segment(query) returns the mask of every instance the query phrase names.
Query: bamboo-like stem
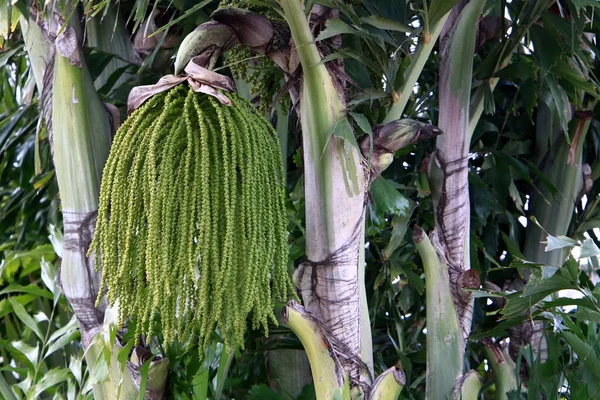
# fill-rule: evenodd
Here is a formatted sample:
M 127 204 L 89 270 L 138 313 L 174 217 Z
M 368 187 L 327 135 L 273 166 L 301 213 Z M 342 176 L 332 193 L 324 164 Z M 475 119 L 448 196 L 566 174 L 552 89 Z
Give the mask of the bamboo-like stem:
M 471 370 L 460 379 L 457 383 L 457 389 L 454 395 L 454 399 L 459 400 L 477 400 L 482 386 L 482 383 L 479 375 L 476 370 Z
M 473 57 L 478 21 L 485 4 L 485 0 L 473 0 L 468 2 L 462 1 L 451 11 L 441 36 L 440 93 L 439 97 L 440 101 L 439 128 L 445 133 L 437 138 L 436 146 L 437 150 L 430 168 L 437 234 L 449 269 L 451 285 L 460 321 L 463 341 L 469 335 L 473 303 L 466 292 L 462 291 L 463 279 L 474 280 L 471 275 L 464 275 L 470 269 L 469 250 L 469 225 L 470 206 L 468 189 L 469 115 L 469 106 L 473 66 Z
M 552 104 L 546 104 L 546 100 L 550 100 L 549 94 L 547 99 L 540 99 L 538 106 L 538 120 L 536 126 L 536 146 L 540 153 L 538 160 L 543 174 L 556 189 L 556 195 L 544 184 L 538 186 L 531 194 L 529 202 L 529 214 L 537 219 L 537 223 L 529 222 L 526 228 L 523 254 L 526 260 L 545 265 L 561 267 L 565 261 L 568 249 L 545 250 L 548 235 L 556 236 L 567 235 L 571 221 L 574 207 L 583 184 L 582 161 L 583 144 L 590 126 L 592 112 L 597 104 L 595 100 L 588 104 L 590 111 L 576 113 L 569 124 L 569 136 L 573 144 L 568 144 L 560 128 L 555 108 Z M 542 333 L 544 328 L 542 321 L 533 321 L 533 323 L 524 323 L 511 329 L 510 353 L 514 358 L 524 344 L 531 344 L 534 352 L 543 360 L 547 357 L 547 343 Z M 527 269 L 523 271 L 524 280 L 528 280 L 531 270 Z M 515 287 L 522 285 L 523 281 L 519 280 L 512 283 Z M 555 140 L 549 144 L 551 138 Z
M 342 393 L 344 386 L 344 373 L 343 368 L 336 356 L 330 340 L 330 335 L 325 331 L 323 326 L 300 305 L 292 300 L 283 310 L 283 323 L 287 325 L 299 338 L 307 354 L 310 363 L 317 400 L 327 400 L 335 398 L 336 393 Z
M 555 236 L 566 235 L 571 221 L 574 206 L 582 185 L 582 156 L 583 146 L 591 121 L 591 117 L 575 116 L 569 124 L 569 135 L 573 143 L 570 147 L 562 134 L 556 135 L 554 143 L 550 148 L 546 156 L 545 162 L 541 169 L 544 174 L 558 191 L 556 199 L 545 185 L 539 185 L 539 191 L 532 192 L 530 200 L 530 212 L 537 220 L 545 230 L 545 232 L 534 223 L 529 223 L 526 230 L 526 236 L 523 254 L 527 260 L 546 265 L 562 266 L 565 256 L 565 251 L 561 249 L 545 252 L 545 243 L 547 234 Z M 590 105 L 593 111 L 596 102 Z
M 99 326 L 102 321 L 103 310 L 96 310 L 95 305 L 99 284 L 99 278 L 86 254 L 85 244 L 80 245 L 82 236 L 93 234 L 95 220 L 94 215 L 97 209 L 102 168 L 107 157 L 110 145 L 110 126 L 103 106 L 96 94 L 90 77 L 84 65 L 72 65 L 72 61 L 57 52 L 54 67 L 53 100 L 52 118 L 53 122 L 54 161 L 60 193 L 65 228 L 63 258 L 61 270 L 61 283 L 66 296 L 73 305 L 76 316 L 83 327 L 81 336 L 86 346 L 91 338 L 87 327 Z
M 497 400 L 508 400 L 507 393 L 517 389 L 517 377 L 516 366 L 508 354 L 497 345 L 489 341 L 484 343 L 484 348 L 487 359 L 491 367 L 494 376 L 495 384 L 495 392 Z
M 399 395 L 406 382 L 406 377 L 402 369 L 396 366 L 394 366 L 383 372 L 375 381 L 370 393 L 369 400 L 395 400 Z
M 427 296 L 427 399 L 440 399 L 461 394 L 461 388 L 454 392 L 454 386 L 462 371 L 464 344 L 469 332 L 473 305 L 472 301 L 463 290 L 463 276 L 470 267 L 469 256 L 469 218 L 470 212 L 468 186 L 468 153 L 469 149 L 468 122 L 476 28 L 485 0 L 473 0 L 467 3 L 463 1 L 453 8 L 441 34 L 440 96 L 439 128 L 445 133 L 437 138 L 435 159 L 430 166 L 436 225 L 432 236 L 437 246 L 435 250 L 422 231 L 415 231 L 415 242 L 421 235 L 423 244 L 416 244 L 425 265 Z
M 355 383 L 361 380 L 370 382 L 369 372 L 372 372 L 372 347 L 364 284 L 361 278 L 365 260 L 361 258 L 361 249 L 364 245 L 363 222 L 366 182 L 358 149 L 332 135 L 337 123 L 345 118 L 344 105 L 325 66 L 323 65 L 301 3 L 297 0 L 282 0 L 280 3 L 291 31 L 303 72 L 303 84 L 300 104 L 304 154 L 306 206 L 306 249 L 308 262 L 303 265 L 295 275 L 307 310 L 323 321 L 332 332 L 350 351 L 350 359 L 360 358 L 367 366 L 368 371 L 363 371 L 360 365 L 352 361 L 347 366 L 351 381 Z
M 429 31 L 422 33 L 419 44 L 415 53 L 411 58 L 411 62 L 405 74 L 405 80 L 401 87 L 396 92 L 396 100 L 389 109 L 383 123 L 388 123 L 401 118 L 409 98 L 413 94 L 412 90 L 418 79 L 436 43 L 449 14 L 447 14 L 439 20 L 429 27 Z
M 140 387 L 139 367 L 132 363 L 122 369 L 118 361 L 120 348 L 119 343 L 104 343 L 102 337 L 111 335 L 98 334 L 109 327 L 103 325 L 105 305 L 102 301 L 97 309 L 96 304 L 99 287 L 99 273 L 95 271 L 93 258 L 86 255 L 94 232 L 95 216 L 98 206 L 101 176 L 111 143 L 111 126 L 103 105 L 97 94 L 77 43 L 74 31 L 68 27 L 63 33 L 57 36 L 52 90 L 52 113 L 54 160 L 62 207 L 64 228 L 64 243 L 61 268 L 61 280 L 63 291 L 74 311 L 80 326 L 83 346 L 86 350 L 86 361 L 92 366 L 100 359 L 105 360 L 109 354 L 108 380 L 95 383 L 94 388 L 95 398 L 122 399 L 136 397 Z M 160 399 L 165 389 L 168 361 L 162 360 L 151 364 L 145 394 L 148 399 Z
M 452 393 L 455 382 L 462 372 L 462 359 L 463 351 L 458 316 L 455 308 L 451 291 L 447 264 L 442 254 L 434 246 L 421 227 L 415 226 L 413 230 L 413 239 L 423 263 L 425 273 L 426 293 L 427 339 L 426 399 L 447 399 Z M 433 236 L 434 242 L 438 239 Z
M 17 400 L 16 396 L 10 388 L 9 384 L 8 383 L 2 374 L 1 372 L 0 375 L 0 394 L 4 400 Z
M 44 37 L 40 28 L 35 22 L 30 23 L 25 17 L 21 16 L 19 21 L 21 30 L 23 34 L 25 43 L 25 49 L 29 57 L 29 59 L 38 91 L 41 95 L 44 84 L 43 81 L 46 70 L 48 66 L 52 67 L 51 63 L 52 61 L 54 49 L 53 45 L 48 39 Z

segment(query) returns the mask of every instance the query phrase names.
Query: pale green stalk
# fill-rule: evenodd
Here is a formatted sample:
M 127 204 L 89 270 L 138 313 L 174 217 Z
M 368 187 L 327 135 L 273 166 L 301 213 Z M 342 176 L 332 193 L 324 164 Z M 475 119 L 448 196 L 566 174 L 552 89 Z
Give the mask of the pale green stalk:
M 451 12 L 441 37 L 440 61 L 439 128 L 445 133 L 437 137 L 435 157 L 430 166 L 430 175 L 436 220 L 436 230 L 442 251 L 448 265 L 453 294 L 456 302 L 463 342 L 469 334 L 473 305 L 472 301 L 462 289 L 462 277 L 470 268 L 469 252 L 470 208 L 468 187 L 469 121 L 469 106 L 471 91 L 475 38 L 478 24 L 485 2 L 484 0 L 473 0 L 467 3 L 461 2 Z
M 550 184 L 556 188 L 556 194 L 543 183 L 537 184 L 529 199 L 529 214 L 537 219 L 537 223 L 530 221 L 526 228 L 523 254 L 526 260 L 540 264 L 559 267 L 563 265 L 569 250 L 565 249 L 546 250 L 548 235 L 556 236 L 567 235 L 576 203 L 583 184 L 582 163 L 583 146 L 592 119 L 575 115 L 569 124 L 569 136 L 573 145 L 568 144 L 560 128 L 555 107 L 551 101 L 547 104 L 540 98 L 536 128 L 536 147 L 543 151 L 539 157 L 540 169 Z M 521 346 L 531 344 L 533 350 L 543 361 L 547 356 L 547 343 L 542 333 L 543 329 L 543 321 L 532 321 L 533 327 L 521 325 L 513 328 L 511 349 L 517 349 Z M 524 269 L 523 274 L 525 282 L 531 273 L 531 269 Z M 512 283 L 516 287 L 524 283 L 520 279 Z M 594 100 L 589 106 L 590 110 L 594 110 L 596 103 Z
M 400 89 L 396 91 L 393 99 L 393 103 L 386 116 L 383 123 L 387 123 L 401 118 L 409 98 L 413 93 L 413 89 L 435 45 L 449 14 L 448 14 L 430 26 L 429 32 L 424 32 L 421 36 L 420 41 L 415 53 L 411 58 L 411 63 L 407 69 L 404 81 Z
M 93 232 L 93 220 L 83 224 L 84 220 L 95 212 L 98 207 L 101 173 L 110 148 L 110 127 L 105 110 L 94 89 L 93 84 L 85 66 L 72 65 L 72 59 L 63 56 L 57 52 L 54 67 L 53 98 L 53 108 L 52 112 L 54 159 L 61 200 L 65 229 L 65 242 L 61 272 L 61 279 L 64 292 L 68 299 L 82 305 L 82 309 L 74 308 L 80 322 L 92 326 L 98 326 L 101 322 L 102 314 L 83 312 L 93 310 L 99 285 L 99 278 L 86 255 L 87 249 L 78 245 L 80 233 Z M 78 49 L 72 57 L 80 57 Z M 84 343 L 91 338 L 83 335 Z M 89 320 L 82 320 L 82 315 Z M 79 232 L 80 227 L 85 230 Z
M 364 245 L 364 235 L 362 231 L 366 183 L 358 149 L 342 139 L 332 136 L 336 124 L 344 118 L 344 105 L 324 64 L 323 65 L 301 3 L 297 0 L 282 0 L 280 3 L 291 31 L 303 72 L 303 83 L 300 103 L 305 171 L 306 217 L 306 245 L 307 259 L 321 264 L 317 269 L 305 264 L 296 275 L 298 284 L 307 310 L 321 316 L 337 339 L 344 343 L 353 354 L 359 356 L 372 373 L 372 346 L 364 283 L 361 279 L 364 260 L 360 252 Z M 355 379 L 359 374 L 368 381 L 358 365 L 353 365 L 351 377 Z M 348 299 L 348 293 L 356 293 L 358 288 L 359 295 Z M 318 283 L 314 292 L 311 283 L 315 279 Z
M 53 92 L 53 109 L 55 160 L 59 185 L 66 189 L 60 192 L 63 212 L 94 212 L 97 208 L 101 174 L 110 146 L 110 127 L 104 108 L 93 87 L 87 69 L 71 65 L 69 59 L 57 54 L 55 63 Z
M 460 381 L 460 393 L 455 394 L 455 398 L 459 400 L 477 400 L 479 397 L 479 393 L 482 387 L 482 383 L 478 373 L 474 370 L 470 370 L 466 375 L 464 375 Z
M 283 321 L 299 338 L 307 354 L 311 367 L 316 396 L 317 400 L 332 400 L 337 393 L 342 393 L 344 388 L 345 374 L 341 365 L 336 357 L 331 344 L 330 339 L 317 320 L 312 317 L 306 312 L 302 306 L 293 301 L 288 304 L 284 310 Z
M 295 277 L 307 310 L 325 321 L 335 340 L 345 347 L 341 357 L 348 357 L 350 362 L 345 365 L 355 391 L 359 382 L 370 387 L 373 368 L 371 335 L 364 279 L 364 242 L 365 238 L 364 197 L 369 184 L 358 148 L 348 140 L 333 136 L 334 129 L 345 122 L 344 105 L 326 68 L 322 63 L 301 3 L 297 0 L 281 0 L 281 5 L 290 28 L 303 73 L 303 82 L 300 102 L 305 172 L 306 226 L 306 242 L 307 262 L 296 271 Z M 375 151 L 382 142 L 386 150 L 396 149 L 425 135 L 418 130 L 424 126 L 403 125 L 387 125 L 375 135 Z M 361 366 L 352 360 L 356 355 L 366 364 L 368 371 L 362 370 Z M 417 61 L 409 78 L 415 80 L 420 67 Z M 378 160 L 378 168 L 385 169 L 384 165 Z M 419 56 L 423 64 L 426 56 Z M 317 269 L 311 263 L 319 263 Z
M 539 191 L 534 191 L 530 198 L 530 214 L 536 218 L 545 231 L 533 223 L 529 223 L 526 230 L 525 246 L 523 250 L 523 254 L 527 260 L 542 264 L 561 267 L 565 258 L 565 249 L 560 249 L 547 252 L 545 248 L 548 234 L 555 236 L 566 235 L 571 221 L 574 207 L 582 185 L 582 156 L 583 146 L 592 118 L 582 119 L 575 116 L 569 124 L 569 136 L 573 142 L 572 147 L 566 142 L 564 136 L 560 131 L 554 138 L 554 143 L 550 148 L 542 167 L 542 172 L 557 190 L 556 199 L 548 188 L 543 184 L 537 186 Z M 591 107 L 592 111 L 595 103 Z
M 442 254 L 434 246 L 421 227 L 415 226 L 413 232 L 413 239 L 422 261 L 425 274 L 426 292 L 427 342 L 426 399 L 445 399 L 451 396 L 455 382 L 462 372 L 463 352 L 458 316 L 454 306 L 450 285 L 447 265 Z
M 494 343 L 484 343 L 485 347 L 484 348 L 487 359 L 491 367 L 494 376 L 495 384 L 495 392 L 497 400 L 509 400 L 507 393 L 517 390 L 517 377 L 516 366 L 508 354 Z
M 473 305 L 472 299 L 463 289 L 466 285 L 479 286 L 473 274 L 466 272 L 470 269 L 469 250 L 469 225 L 470 211 L 468 187 L 469 113 L 475 40 L 479 20 L 486 0 L 472 0 L 468 2 L 463 1 L 453 8 L 441 34 L 440 60 L 439 128 L 445 133 L 437 137 L 435 158 L 430 168 L 435 217 L 435 228 L 433 234 L 435 248 L 421 229 L 417 227 L 414 232 L 414 238 L 425 267 L 427 323 L 427 347 L 426 398 L 435 399 L 472 395 L 476 385 L 467 374 L 455 393 L 454 388 L 462 372 L 466 338 L 469 334 Z M 466 378 L 466 393 L 462 392 Z
M 398 367 L 394 366 L 385 371 L 378 377 L 373 386 L 368 400 L 392 400 L 397 399 L 402 389 L 406 383 L 406 378 L 404 372 Z

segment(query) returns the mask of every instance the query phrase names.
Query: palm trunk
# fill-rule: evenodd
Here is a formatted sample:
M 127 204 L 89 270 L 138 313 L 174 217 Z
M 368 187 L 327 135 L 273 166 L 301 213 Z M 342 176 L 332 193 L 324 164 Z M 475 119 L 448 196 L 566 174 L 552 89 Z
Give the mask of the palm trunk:
M 481 0 L 464 0 L 452 9 L 440 37 L 440 55 L 439 128 L 445 133 L 437 138 L 436 151 L 430 166 L 435 217 L 435 228 L 432 236 L 435 249 L 429 244 L 429 257 L 420 249 L 426 271 L 427 282 L 427 397 L 432 399 L 461 396 L 462 391 L 470 393 L 474 381 L 467 375 L 461 378 L 466 339 L 470 332 L 473 304 L 471 297 L 462 289 L 480 286 L 478 274 L 470 269 L 469 251 L 470 209 L 468 186 L 469 108 L 473 66 L 473 56 L 478 23 L 485 1 Z
M 566 235 L 571 221 L 575 204 L 583 183 L 582 162 L 583 144 L 588 131 L 592 116 L 581 112 L 581 115 L 575 115 L 569 125 L 569 136 L 572 141 L 572 146 L 567 143 L 562 132 L 558 132 L 554 137 L 554 142 L 549 148 L 541 167 L 543 173 L 557 190 L 556 196 L 544 185 L 538 185 L 539 191 L 532 192 L 530 199 L 530 214 L 535 217 L 546 232 L 533 223 L 528 224 L 523 252 L 525 259 L 537 263 L 559 267 L 563 264 L 565 257 L 564 249 L 545 251 L 545 243 L 547 234 L 554 236 Z M 538 132 L 537 137 L 550 138 L 545 132 Z M 540 124 L 540 129 L 546 125 Z
M 536 146 L 540 153 L 539 162 L 541 171 L 556 189 L 555 195 L 546 185 L 536 185 L 539 190 L 532 191 L 529 201 L 529 214 L 537 219 L 537 224 L 530 221 L 527 225 L 523 253 L 526 260 L 539 264 L 558 267 L 563 265 L 567 255 L 568 249 L 545 250 L 548 235 L 557 236 L 567 235 L 576 202 L 583 184 L 582 159 L 583 145 L 590 126 L 592 112 L 576 112 L 569 124 L 569 136 L 572 142 L 568 144 L 559 126 L 553 104 L 544 104 L 544 100 L 540 100 L 536 130 Z M 532 321 L 510 328 L 510 355 L 516 359 L 523 345 L 530 344 L 543 361 L 547 358 L 547 345 L 543 335 L 544 325 L 542 321 Z M 524 270 L 524 280 L 516 280 L 513 284 L 513 288 L 518 288 L 526 282 L 531 272 L 530 270 Z M 591 111 L 595 108 L 596 100 L 589 105 Z
M 85 346 L 89 345 L 94 329 L 101 325 L 105 307 L 95 308 L 99 284 L 99 277 L 86 253 L 93 233 L 98 202 L 101 172 L 110 147 L 110 126 L 102 104 L 90 85 L 91 81 L 77 48 L 68 58 L 59 52 L 55 56 L 53 91 L 53 140 L 55 168 L 60 191 L 64 225 L 64 246 L 61 273 L 61 283 L 66 296 L 73 308 L 82 329 L 82 339 Z M 64 40 L 73 40 L 66 36 Z M 60 35 L 56 41 L 62 40 Z
M 361 250 L 364 246 L 363 222 L 366 181 L 359 149 L 332 135 L 337 123 L 345 118 L 343 103 L 325 66 L 320 64 L 321 58 L 316 47 L 301 3 L 296 0 L 283 0 L 281 4 L 292 33 L 303 71 L 303 89 L 300 102 L 305 172 L 306 230 L 306 261 L 296 273 L 297 281 L 306 309 L 313 314 L 326 326 L 346 350 L 343 363 L 353 382 L 370 382 L 372 371 L 372 348 L 364 285 L 360 278 L 364 262 Z
M 427 336 L 426 397 L 430 399 L 441 399 L 449 397 L 458 378 L 462 371 L 464 349 L 461 338 L 459 320 L 454 305 L 449 276 L 448 266 L 435 236 L 430 240 L 420 227 L 414 226 L 413 239 L 423 262 L 425 274 L 426 292 Z
M 354 140 L 352 129 L 346 117 L 342 95 L 337 91 L 332 78 L 323 64 L 313 38 L 301 3 L 297 0 L 282 0 L 281 5 L 290 28 L 303 73 L 303 84 L 300 102 L 305 172 L 306 236 L 306 260 L 294 274 L 307 312 L 317 320 L 333 346 L 332 351 L 340 361 L 355 391 L 369 393 L 373 382 L 373 365 L 371 335 L 364 279 L 365 213 L 366 193 L 373 178 L 387 167 L 396 150 L 421 138 L 436 136 L 440 131 L 431 126 L 411 121 L 394 120 L 385 125 L 373 128 L 373 158 L 371 168 L 367 169 L 362 160 L 371 153 L 361 144 L 363 155 Z M 399 379 L 380 378 L 377 382 L 384 384 L 380 392 L 376 389 L 371 393 L 392 395 L 403 386 Z M 316 368 L 311 359 L 311 367 Z
M 478 277 L 471 273 L 466 272 L 470 270 L 469 253 L 469 235 L 470 203 L 468 189 L 469 116 L 469 106 L 473 65 L 473 55 L 478 21 L 485 3 L 480 0 L 462 1 L 452 10 L 442 33 L 440 48 L 441 57 L 440 74 L 440 110 L 438 127 L 445 133 L 437 138 L 435 157 L 431 164 L 436 231 L 448 268 L 455 305 L 459 318 L 463 341 L 469 335 L 472 311 L 472 301 L 462 289 L 477 283 Z
M 116 343 L 105 343 L 101 330 L 110 328 L 103 326 L 105 306 L 103 301 L 96 307 L 99 283 L 99 274 L 94 268 L 94 260 L 86 255 L 94 230 L 102 170 L 109 151 L 111 127 L 104 106 L 97 95 L 79 47 L 79 41 L 74 29 L 68 26 L 53 42 L 31 19 L 28 24 L 22 24 L 23 29 L 27 29 L 28 52 L 34 69 L 37 83 L 43 98 L 44 116 L 52 133 L 51 140 L 63 214 L 64 238 L 60 278 L 62 289 L 78 320 L 86 358 L 89 368 L 108 368 L 106 378 L 94 383 L 94 394 L 96 398 L 136 398 L 141 382 L 139 371 L 142 361 L 133 357 L 124 369 L 117 360 L 121 347 Z M 151 363 L 145 397 L 153 399 L 161 398 L 165 388 L 167 360 Z M 57 27 L 62 26 L 56 19 L 48 24 Z

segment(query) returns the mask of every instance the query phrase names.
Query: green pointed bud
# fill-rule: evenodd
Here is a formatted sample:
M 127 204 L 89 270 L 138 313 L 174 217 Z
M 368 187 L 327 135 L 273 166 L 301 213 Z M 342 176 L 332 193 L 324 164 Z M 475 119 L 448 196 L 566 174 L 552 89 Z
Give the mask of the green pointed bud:
M 174 67 L 175 75 L 181 74 L 192 58 L 205 53 L 206 57 L 206 65 L 202 66 L 209 69 L 213 68 L 218 58 L 222 53 L 238 44 L 237 36 L 232 28 L 214 21 L 202 24 L 184 38 L 177 53 Z
M 383 171 L 393 162 L 394 153 L 398 150 L 404 147 L 417 142 L 422 139 L 426 139 L 435 137 L 443 133 L 440 129 L 432 125 L 409 119 L 401 119 L 382 125 L 377 125 L 373 127 L 373 144 L 372 167 L 378 174 Z M 371 146 L 370 137 L 365 137 L 360 144 L 363 155 L 368 156 Z

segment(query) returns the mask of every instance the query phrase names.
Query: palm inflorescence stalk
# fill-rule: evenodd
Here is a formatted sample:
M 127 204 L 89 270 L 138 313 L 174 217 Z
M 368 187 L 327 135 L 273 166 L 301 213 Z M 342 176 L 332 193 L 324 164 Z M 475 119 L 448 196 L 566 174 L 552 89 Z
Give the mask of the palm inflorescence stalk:
M 227 107 L 211 96 L 196 93 L 185 84 L 153 97 L 131 115 L 117 133 L 103 176 L 97 227 L 92 249 L 102 255 L 102 285 L 111 304 L 118 300 L 120 324 L 128 317 L 137 317 L 136 333 L 151 335 L 154 324 L 160 320 L 165 344 L 178 340 L 185 341 L 197 334 L 201 343 L 207 343 L 214 328 L 218 328 L 227 345 L 242 345 L 248 312 L 252 314 L 253 329 L 262 326 L 266 331 L 269 320 L 276 322 L 273 311 L 275 299 L 286 300 L 293 290 L 287 271 L 287 242 L 284 176 L 278 140 L 271 126 L 244 100 L 235 94 L 227 94 L 233 104 Z

